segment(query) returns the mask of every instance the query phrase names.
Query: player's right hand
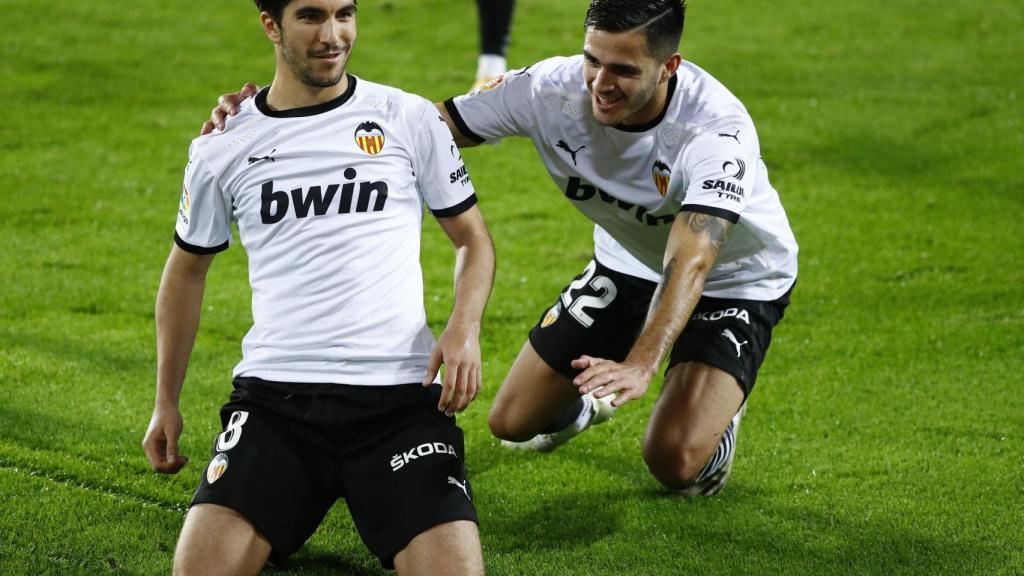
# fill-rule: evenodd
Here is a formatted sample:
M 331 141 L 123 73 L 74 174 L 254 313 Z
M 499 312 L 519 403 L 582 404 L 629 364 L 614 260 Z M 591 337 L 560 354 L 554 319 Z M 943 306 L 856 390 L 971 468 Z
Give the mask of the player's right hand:
M 188 457 L 178 453 L 178 442 L 183 426 L 183 422 L 180 412 L 175 408 L 166 408 L 156 407 L 154 411 L 142 444 L 150 464 L 155 471 L 166 474 L 174 474 L 181 470 L 188 462 Z
M 201 135 L 205 135 L 216 129 L 223 130 L 225 125 L 226 118 L 237 114 L 239 104 L 259 92 L 260 87 L 253 83 L 246 83 L 238 93 L 221 95 L 218 99 L 218 104 L 211 112 L 210 119 L 205 122 L 201 130 Z
M 456 413 L 464 411 L 475 398 L 481 389 L 482 377 L 482 365 L 479 341 L 479 324 L 465 326 L 456 324 L 448 326 L 442 334 L 431 353 L 423 383 L 425 387 L 432 385 L 441 365 L 446 364 L 442 383 L 442 392 L 437 409 L 450 417 Z

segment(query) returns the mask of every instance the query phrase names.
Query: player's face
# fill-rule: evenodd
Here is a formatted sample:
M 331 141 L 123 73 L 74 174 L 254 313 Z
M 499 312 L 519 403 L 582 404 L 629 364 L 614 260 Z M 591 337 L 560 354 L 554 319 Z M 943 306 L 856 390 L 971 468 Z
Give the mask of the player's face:
M 664 102 L 656 99 L 659 84 L 664 77 L 665 65 L 648 53 L 644 35 L 640 31 L 615 33 L 589 28 L 585 34 L 584 55 L 584 77 L 590 93 L 594 119 L 604 126 L 642 124 L 654 119 L 660 112 Z
M 308 86 L 326 88 L 338 84 L 344 75 L 347 62 L 356 38 L 356 6 L 354 0 L 295 0 L 287 5 L 281 19 L 280 30 L 280 44 L 283 58 L 297 78 Z

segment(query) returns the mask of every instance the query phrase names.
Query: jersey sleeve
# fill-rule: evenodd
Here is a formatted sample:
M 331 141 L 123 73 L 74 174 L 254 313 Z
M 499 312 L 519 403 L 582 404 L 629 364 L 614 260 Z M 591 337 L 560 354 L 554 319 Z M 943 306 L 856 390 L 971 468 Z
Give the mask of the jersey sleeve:
M 507 136 L 526 135 L 529 127 L 533 124 L 534 76 L 531 68 L 511 71 L 495 78 L 468 94 L 449 99 L 444 106 L 461 133 L 477 143 L 494 143 Z
M 231 204 L 223 193 L 207 163 L 193 149 L 186 169 L 175 231 L 175 242 L 183 250 L 197 254 L 213 254 L 227 249 L 231 239 Z
M 759 149 L 755 134 L 745 125 L 738 124 L 727 129 L 710 130 L 699 136 L 689 147 L 683 158 L 684 169 L 689 176 L 689 182 L 680 210 L 704 213 L 722 218 L 734 223 L 738 222 L 754 186 L 759 168 Z M 735 139 L 739 129 L 740 140 Z
M 414 160 L 414 168 L 419 192 L 434 217 L 450 217 L 455 216 L 471 208 L 478 201 L 460 152 L 446 123 L 431 103 L 423 99 L 423 111 L 419 118 L 419 123 L 411 126 L 415 141 Z

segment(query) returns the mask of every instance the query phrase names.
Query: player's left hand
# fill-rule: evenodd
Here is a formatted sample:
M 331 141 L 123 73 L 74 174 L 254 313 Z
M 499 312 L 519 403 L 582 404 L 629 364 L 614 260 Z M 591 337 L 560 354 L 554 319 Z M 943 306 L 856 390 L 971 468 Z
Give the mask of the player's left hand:
M 481 387 L 482 375 L 482 364 L 479 343 L 479 327 L 449 326 L 444 331 L 432 351 L 423 383 L 424 387 L 431 386 L 443 362 L 445 368 L 442 383 L 442 394 L 437 408 L 448 416 L 461 412 L 474 400 Z
M 584 371 L 573 379 L 573 384 L 577 386 L 581 395 L 594 391 L 594 397 L 601 398 L 613 394 L 618 396 L 610 403 L 614 406 L 618 407 L 629 401 L 640 397 L 646 392 L 652 375 L 641 366 L 631 364 L 627 362 L 621 363 L 610 360 L 583 355 L 571 362 L 572 368 Z

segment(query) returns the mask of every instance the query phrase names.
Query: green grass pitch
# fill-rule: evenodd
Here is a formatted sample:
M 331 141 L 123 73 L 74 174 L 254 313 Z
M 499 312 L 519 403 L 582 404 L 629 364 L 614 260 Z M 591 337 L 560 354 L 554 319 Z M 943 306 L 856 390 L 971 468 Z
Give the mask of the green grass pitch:
M 505 452 L 486 430 L 486 409 L 531 325 L 591 254 L 590 227 L 554 189 L 527 140 L 464 152 L 498 249 L 498 276 L 484 325 L 485 391 L 465 415 L 469 473 L 477 495 L 486 563 L 493 575 L 936 574 L 1024 574 L 1024 406 L 1019 379 L 1024 368 L 1024 107 L 1024 13 L 1018 0 L 867 0 L 852 3 L 691 0 L 682 53 L 723 81 L 744 101 L 758 126 L 765 158 L 801 245 L 801 279 L 750 401 L 731 482 L 717 498 L 690 502 L 664 494 L 643 466 L 639 443 L 660 382 L 610 421 L 550 456 Z M 151 473 L 139 446 L 152 408 L 154 374 L 153 301 L 172 233 L 187 148 L 218 94 L 272 78 L 273 60 L 250 1 L 106 2 L 5 0 L 0 55 L 0 395 L 0 575 L 168 574 L 182 517 L 206 460 L 249 316 L 245 257 L 237 246 L 216 258 L 208 284 L 203 321 L 183 395 L 185 470 L 171 478 Z M 351 72 L 438 100 L 467 90 L 475 67 L 476 19 L 471 0 L 363 0 Z M 585 0 L 519 0 L 509 59 L 513 67 L 580 51 Z M 290 564 L 269 574 L 382 574 L 340 505 Z M 451 252 L 438 227 L 427 219 L 423 251 L 428 315 L 435 330 L 441 329 L 451 302 Z

